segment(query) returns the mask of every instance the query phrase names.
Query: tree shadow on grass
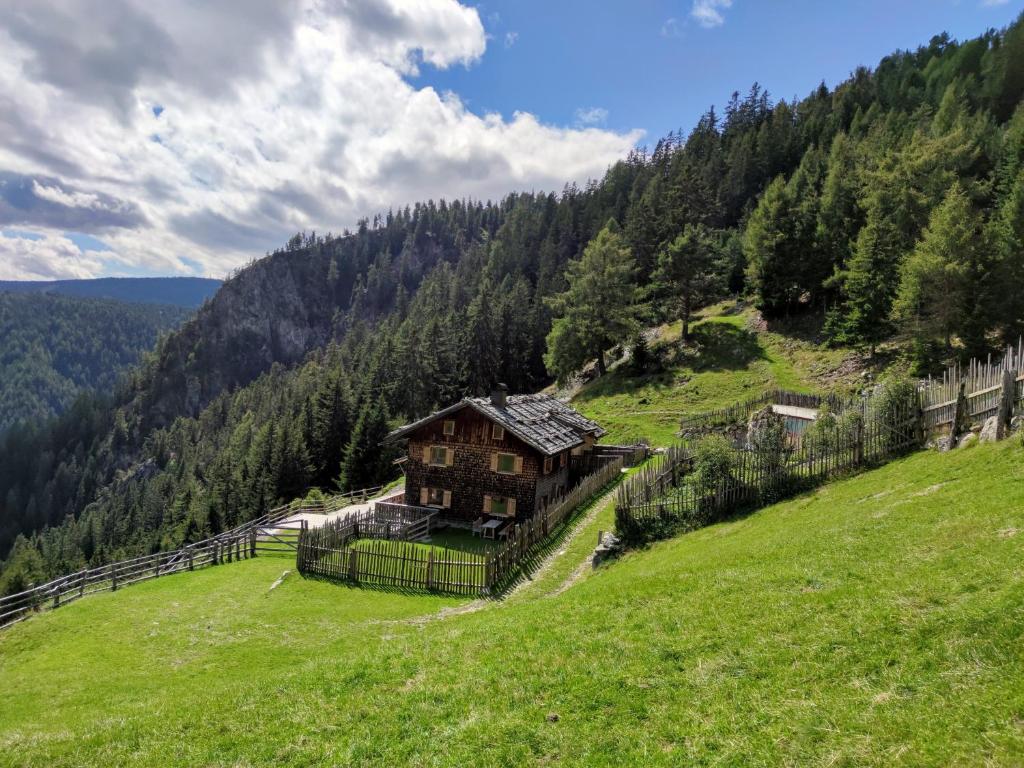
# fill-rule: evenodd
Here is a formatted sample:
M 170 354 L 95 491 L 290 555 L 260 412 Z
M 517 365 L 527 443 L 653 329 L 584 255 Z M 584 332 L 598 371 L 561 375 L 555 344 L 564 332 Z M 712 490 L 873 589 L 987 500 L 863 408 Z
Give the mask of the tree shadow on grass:
M 729 323 L 713 322 L 702 322 L 691 329 L 691 340 L 688 346 L 680 349 L 677 358 L 678 363 L 689 367 L 696 372 L 735 370 L 747 369 L 754 362 L 768 359 L 766 352 L 761 345 L 756 333 Z

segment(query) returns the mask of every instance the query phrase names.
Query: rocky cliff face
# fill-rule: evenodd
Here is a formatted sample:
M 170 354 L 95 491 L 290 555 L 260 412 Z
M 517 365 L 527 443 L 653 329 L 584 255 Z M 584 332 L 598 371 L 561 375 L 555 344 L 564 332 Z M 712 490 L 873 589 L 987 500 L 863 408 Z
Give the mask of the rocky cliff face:
M 276 362 L 288 366 L 300 361 L 312 350 L 325 344 L 330 339 L 335 311 L 346 308 L 334 299 L 339 292 L 329 282 L 330 257 L 325 253 L 307 250 L 277 254 L 259 261 L 229 280 L 191 322 L 166 340 L 141 379 L 134 404 L 145 431 L 168 424 L 179 416 L 194 416 L 219 393 L 249 383 Z

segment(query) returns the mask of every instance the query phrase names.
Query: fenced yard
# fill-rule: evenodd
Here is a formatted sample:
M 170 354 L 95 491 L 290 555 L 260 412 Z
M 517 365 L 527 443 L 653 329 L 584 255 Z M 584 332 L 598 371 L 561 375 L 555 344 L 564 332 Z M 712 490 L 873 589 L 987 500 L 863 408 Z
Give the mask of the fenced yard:
M 599 469 L 588 476 L 557 504 L 514 527 L 504 542 L 488 546 L 483 544 L 475 551 L 466 547 L 439 546 L 394 538 L 389 540 L 360 538 L 351 529 L 338 525 L 302 531 L 296 563 L 299 572 L 308 575 L 368 585 L 472 595 L 492 595 L 499 592 L 514 579 L 526 562 L 544 547 L 545 543 L 560 531 L 576 511 L 622 473 L 624 456 L 618 455 L 611 458 Z

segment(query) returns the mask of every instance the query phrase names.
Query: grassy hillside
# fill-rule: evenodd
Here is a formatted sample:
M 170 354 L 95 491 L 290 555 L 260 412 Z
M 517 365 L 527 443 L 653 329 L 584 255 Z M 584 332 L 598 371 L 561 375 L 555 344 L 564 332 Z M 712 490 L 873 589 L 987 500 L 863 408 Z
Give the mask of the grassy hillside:
M 609 528 L 610 509 L 603 509 L 535 582 L 502 602 L 477 605 L 447 598 L 355 589 L 290 576 L 275 591 L 267 588 L 291 563 L 271 557 L 159 580 L 43 614 L 0 635 L 0 763 L 7 765 L 520 765 L 1019 765 L 1024 759 L 1024 560 L 1024 451 L 1016 441 L 943 455 L 922 453 L 733 522 L 717 525 L 635 553 L 573 583 L 572 576 L 599 527 Z
M 649 347 L 656 371 L 637 374 L 627 363 L 583 388 L 573 399 L 574 406 L 609 429 L 608 442 L 622 441 L 639 436 L 650 438 L 656 446 L 673 443 L 682 415 L 727 406 L 775 387 L 797 391 L 814 391 L 848 383 L 857 369 L 855 355 L 848 350 L 828 348 L 812 335 L 788 327 L 784 333 L 759 327 L 757 313 L 728 301 L 705 310 L 700 321 L 692 328 L 692 342 L 684 348 L 680 344 L 681 323 L 656 328 L 657 338 Z

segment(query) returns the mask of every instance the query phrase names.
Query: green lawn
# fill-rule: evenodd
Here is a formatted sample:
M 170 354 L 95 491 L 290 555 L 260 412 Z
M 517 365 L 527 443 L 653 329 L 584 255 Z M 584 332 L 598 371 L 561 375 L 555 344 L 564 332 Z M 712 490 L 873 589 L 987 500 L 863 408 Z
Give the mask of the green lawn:
M 601 527 L 609 527 L 611 510 L 605 507 L 554 563 L 522 590 L 473 612 L 454 611 L 467 600 L 346 587 L 289 575 L 278 589 L 266 591 L 290 562 L 266 557 L 151 582 L 47 612 L 0 635 L 0 764 L 13 766 L 626 765 L 1022 765 L 1024 756 L 1024 451 L 1016 440 L 942 455 L 925 452 L 745 517 L 637 551 L 562 590 Z
M 606 442 L 613 443 L 646 436 L 659 446 L 674 442 L 681 415 L 732 405 L 774 387 L 798 391 L 813 391 L 822 387 L 817 378 L 838 366 L 850 351 L 830 349 L 797 336 L 766 331 L 756 332 L 750 329 L 751 312 L 738 310 L 729 303 L 710 308 L 692 329 L 693 344 L 684 350 L 679 343 L 681 325 L 677 323 L 661 328 L 659 340 L 651 346 L 652 353 L 663 360 L 662 371 L 639 375 L 627 369 L 616 370 L 586 386 L 573 400 L 573 405 L 586 415 L 602 424 L 609 432 Z

